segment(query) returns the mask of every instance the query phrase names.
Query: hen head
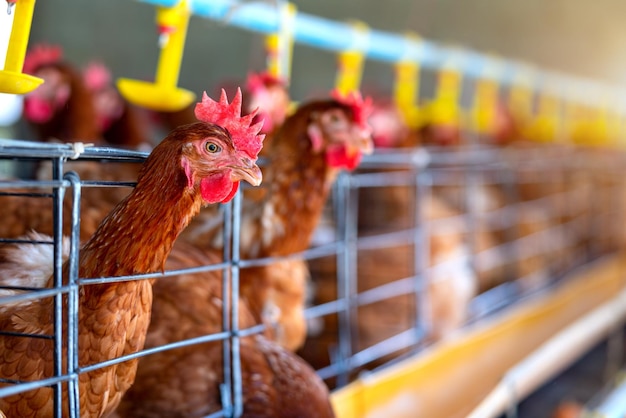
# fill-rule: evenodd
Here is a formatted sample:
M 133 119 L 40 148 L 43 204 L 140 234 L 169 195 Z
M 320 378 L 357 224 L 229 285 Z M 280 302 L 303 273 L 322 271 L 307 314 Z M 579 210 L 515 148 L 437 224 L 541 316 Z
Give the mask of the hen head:
M 177 128 L 173 133 L 177 136 L 181 134 L 183 138 L 181 157 L 181 163 L 187 182 L 187 187 L 191 189 L 198 188 L 203 199 L 207 203 L 229 202 L 238 189 L 239 181 L 244 180 L 255 186 L 261 183 L 262 175 L 255 158 L 250 158 L 249 154 L 236 147 L 229 132 L 221 126 L 208 123 L 200 122 Z
M 285 81 L 268 73 L 250 73 L 247 79 L 248 102 L 246 107 L 250 112 L 254 109 L 258 109 L 257 119 L 264 121 L 261 133 L 269 133 L 284 122 L 290 107 L 290 100 L 287 89 L 287 85 Z
M 67 72 L 69 71 L 61 62 L 62 53 L 60 48 L 54 46 L 38 45 L 26 54 L 24 65 L 24 72 L 38 77 L 43 79 L 44 83 L 40 85 L 37 89 L 27 95 L 24 100 L 24 116 L 30 121 L 34 123 L 45 123 L 51 120 L 57 111 L 65 106 L 71 94 L 71 82 L 68 77 Z
M 101 63 L 96 61 L 89 63 L 83 74 L 84 82 L 87 88 L 93 95 L 94 106 L 99 127 L 103 131 L 107 130 L 113 123 L 121 117 L 124 111 L 124 103 L 119 93 L 112 83 L 112 78 L 109 69 Z
M 457 146 L 461 144 L 461 137 L 459 127 L 452 124 L 430 124 L 424 126 L 422 129 L 422 133 L 426 139 L 425 138 L 425 143 L 443 147 L 452 146 Z
M 161 145 L 164 150 L 173 149 L 180 155 L 180 165 L 184 174 L 187 188 L 199 192 L 205 203 L 227 202 L 233 197 L 239 187 L 239 181 L 244 180 L 255 186 L 261 184 L 262 174 L 256 162 L 264 136 L 258 134 L 262 124 L 251 124 L 254 113 L 241 117 L 241 91 L 237 92 L 235 99 L 229 105 L 225 92 L 223 91 L 219 102 L 214 101 L 204 94 L 202 102 L 197 104 L 195 111 L 196 115 L 202 122 L 182 126 L 174 130 L 151 154 L 161 155 Z
M 392 103 L 376 103 L 368 120 L 372 128 L 372 135 L 375 146 L 379 148 L 393 148 L 403 141 L 408 134 L 409 130 L 404 118 L 397 106 Z
M 313 152 L 324 153 L 327 164 L 334 168 L 341 168 L 349 170 L 355 169 L 359 164 L 363 155 L 373 153 L 372 130 L 367 120 L 371 109 L 371 99 L 363 100 L 358 92 L 347 96 L 343 96 L 334 91 L 333 99 L 326 108 L 311 112 L 307 129 L 307 133 L 312 143 Z

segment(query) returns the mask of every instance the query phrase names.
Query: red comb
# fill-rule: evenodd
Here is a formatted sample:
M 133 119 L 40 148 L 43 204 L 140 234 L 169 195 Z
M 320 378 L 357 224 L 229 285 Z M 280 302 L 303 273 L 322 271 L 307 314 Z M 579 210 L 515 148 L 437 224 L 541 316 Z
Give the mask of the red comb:
M 232 138 L 236 148 L 245 152 L 252 158 L 256 159 L 257 156 L 262 147 L 262 143 L 265 135 L 259 133 L 263 125 L 262 121 L 251 126 L 252 121 L 257 113 L 258 109 L 241 118 L 241 110 L 242 98 L 241 89 L 238 87 L 236 95 L 229 105 L 225 90 L 222 89 L 219 102 L 212 100 L 205 92 L 203 93 L 202 102 L 196 104 L 195 111 L 195 117 L 202 121 L 219 125 L 228 130 Z
M 99 62 L 93 62 L 89 63 L 84 72 L 84 76 L 83 77 L 86 85 L 89 89 L 93 91 L 102 90 L 110 84 L 111 80 L 111 74 L 107 67 L 103 64 Z
M 359 91 L 353 91 L 344 95 L 338 89 L 334 89 L 331 93 L 331 97 L 335 100 L 351 108 L 353 113 L 354 121 L 362 127 L 368 127 L 368 118 L 373 109 L 373 102 L 370 96 L 364 100 Z
M 29 74 L 33 74 L 42 66 L 60 62 L 62 55 L 62 51 L 59 46 L 55 46 L 43 44 L 39 44 L 32 48 L 26 55 L 23 67 L 23 72 Z
M 249 73 L 246 82 L 246 86 L 248 90 L 252 92 L 256 92 L 261 89 L 266 89 L 275 85 L 286 86 L 286 82 L 281 78 L 273 75 L 268 72 L 261 72 L 259 73 Z

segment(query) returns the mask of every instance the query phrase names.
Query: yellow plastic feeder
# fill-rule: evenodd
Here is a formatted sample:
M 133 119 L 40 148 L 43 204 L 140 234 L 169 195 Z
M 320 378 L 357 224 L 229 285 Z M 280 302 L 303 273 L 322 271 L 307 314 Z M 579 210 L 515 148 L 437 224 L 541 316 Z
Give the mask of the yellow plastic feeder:
M 369 41 L 369 28 L 364 22 L 356 21 L 352 23 L 355 33 L 355 39 L 353 47 L 338 54 L 338 69 L 335 80 L 335 89 L 344 94 L 359 90 L 361 82 L 365 61 L 365 50 Z
M 395 79 L 393 89 L 393 97 L 396 104 L 403 116 L 406 124 L 413 129 L 421 127 L 424 123 L 423 110 L 419 107 L 418 102 L 420 86 L 420 66 L 418 62 L 412 59 L 414 57 L 407 53 L 405 57 L 401 58 L 394 66 L 395 72 Z M 407 42 L 418 45 L 420 41 L 420 37 L 412 33 L 406 34 Z
M 15 13 L 14 19 L 8 46 L 4 69 L 0 71 L 0 93 L 17 94 L 26 94 L 36 89 L 45 80 L 22 72 L 30 31 L 34 9 L 35 0 L 20 0 L 11 6 Z
M 181 0 L 177 5 L 171 8 L 157 7 L 157 25 L 165 30 L 161 32 L 160 44 L 161 50 L 154 83 L 137 80 L 122 78 L 117 81 L 117 86 L 121 94 L 130 102 L 136 105 L 158 111 L 173 112 L 182 110 L 192 104 L 196 97 L 195 93 L 188 90 L 177 87 L 180 68 L 190 14 L 185 0 Z

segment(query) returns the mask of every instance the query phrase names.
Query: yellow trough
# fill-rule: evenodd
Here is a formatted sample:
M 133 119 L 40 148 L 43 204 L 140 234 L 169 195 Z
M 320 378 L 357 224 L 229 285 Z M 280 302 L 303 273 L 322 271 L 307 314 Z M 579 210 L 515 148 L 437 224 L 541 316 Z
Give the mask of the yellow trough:
M 511 387 L 522 397 L 559 372 L 605 336 L 626 314 L 626 292 L 624 282 L 626 263 L 617 255 L 591 263 L 555 289 L 526 301 L 498 317 L 465 329 L 414 357 L 379 372 L 364 375 L 356 381 L 332 394 L 332 402 L 339 418 L 367 417 L 372 418 L 428 417 L 433 418 L 475 417 L 486 418 L 501 414 L 511 400 Z M 578 338 L 571 344 L 555 340 L 556 336 Z M 600 325 L 590 325 L 589 320 L 597 320 L 599 315 L 606 320 Z M 527 374 L 522 383 L 513 380 Z M 581 335 L 582 330 L 589 330 L 587 335 Z

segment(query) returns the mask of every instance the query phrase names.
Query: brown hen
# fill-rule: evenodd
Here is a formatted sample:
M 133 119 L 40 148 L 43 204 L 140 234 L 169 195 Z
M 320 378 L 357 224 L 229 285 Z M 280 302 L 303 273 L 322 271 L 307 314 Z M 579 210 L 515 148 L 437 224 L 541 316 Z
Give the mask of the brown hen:
M 205 121 L 182 127 L 172 132 L 150 155 L 142 167 L 136 188 L 106 218 L 80 252 L 78 262 L 78 276 L 82 278 L 110 277 L 161 271 L 176 238 L 203 204 L 227 201 L 236 193 L 239 180 L 245 180 L 255 185 L 260 184 L 261 172 L 254 162 L 261 147 L 262 137 L 256 136 L 259 126 L 248 127 L 249 118 L 239 118 L 240 95 L 231 107 L 223 96 L 219 104 L 204 97 L 199 118 Z M 136 280 L 88 285 L 81 287 L 78 304 L 78 364 L 80 368 L 138 351 L 143 347 L 151 310 L 152 294 L 152 280 Z M 34 381 L 53 376 L 52 340 L 22 336 L 18 334 L 52 335 L 54 304 L 51 298 L 31 300 L 0 306 L 0 327 L 4 332 L 0 337 L 0 377 L 20 381 Z M 78 408 L 82 417 L 106 416 L 114 409 L 135 378 L 137 360 L 131 360 L 78 375 Z M 0 409 L 9 417 L 51 416 L 54 401 L 51 387 L 45 387 L 0 399 Z M 17 248 L 7 247 L 0 270 L 2 282 L 10 284 L 15 277 L 22 277 L 28 287 L 53 287 L 53 280 L 42 267 L 40 277 L 24 277 L 22 261 L 40 255 L 40 265 L 51 264 L 45 253 Z M 68 391 L 64 385 L 62 408 L 64 417 L 69 415 Z M 64 268 L 63 280 L 67 282 L 68 264 Z M 63 338 L 63 351 L 65 356 L 67 338 Z M 216 125 L 213 121 L 218 122 L 229 129 Z M 33 276 L 38 271 L 30 267 Z

